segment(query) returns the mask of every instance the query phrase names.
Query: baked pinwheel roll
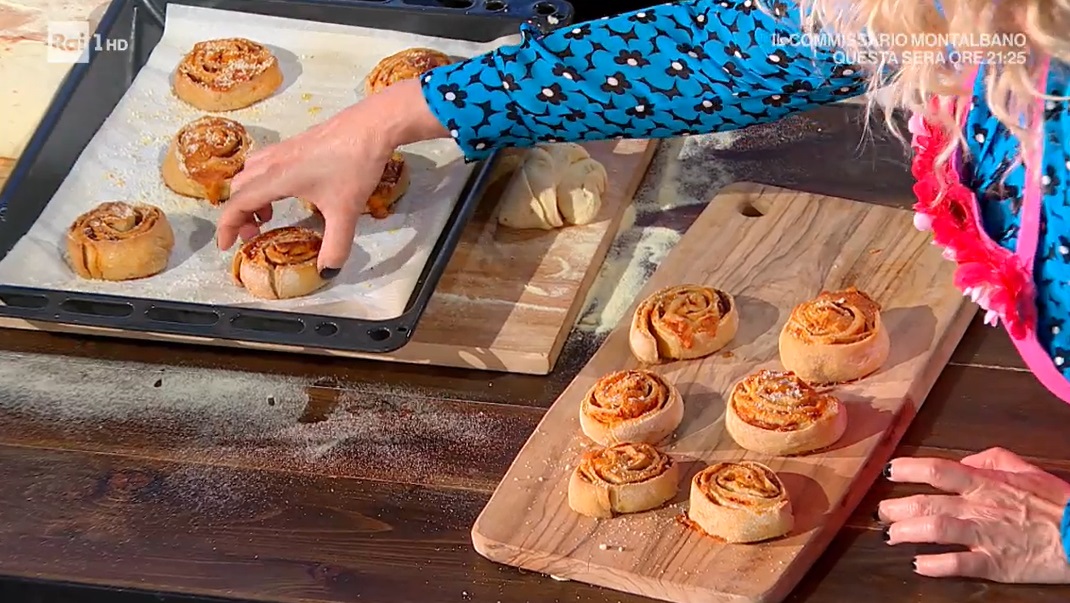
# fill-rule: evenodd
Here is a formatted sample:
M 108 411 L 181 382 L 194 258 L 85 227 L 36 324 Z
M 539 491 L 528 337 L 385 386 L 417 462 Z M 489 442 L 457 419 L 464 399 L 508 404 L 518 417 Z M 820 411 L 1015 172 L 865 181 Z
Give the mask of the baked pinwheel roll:
M 236 121 L 220 117 L 205 116 L 185 125 L 176 133 L 166 153 L 161 170 L 164 183 L 172 190 L 181 195 L 204 199 L 213 204 L 218 204 L 230 197 L 230 183 L 234 176 L 243 169 L 246 158 L 253 144 L 251 137 L 243 126 Z
M 728 399 L 725 422 L 726 429 L 736 443 L 745 449 L 773 456 L 801 454 L 818 450 L 832 445 L 842 437 L 847 427 L 847 415 L 837 397 L 828 393 L 820 393 L 790 372 L 760 370 L 744 378 L 735 385 Z
M 396 53 L 383 59 L 370 71 L 365 80 L 365 94 L 369 96 L 380 92 L 388 87 L 401 81 L 417 78 L 425 72 L 431 69 L 453 63 L 449 56 L 439 51 L 428 48 L 411 48 Z
M 394 152 L 386 164 L 380 180 L 366 204 L 364 212 L 377 219 L 384 219 L 390 216 L 394 205 L 407 191 L 411 183 L 411 172 L 403 154 L 399 152 Z M 311 212 L 316 214 L 320 213 L 317 207 L 306 200 L 301 201 Z
M 610 446 L 620 443 L 646 443 L 655 444 L 667 438 L 676 430 L 683 418 L 683 401 L 678 390 L 658 374 L 643 370 L 625 370 L 611 373 L 601 378 L 589 389 L 580 405 L 580 426 L 585 435 L 602 446 Z
M 609 518 L 615 515 L 640 512 L 659 507 L 673 498 L 678 490 L 680 475 L 679 465 L 669 455 L 646 443 L 623 443 L 586 453 L 571 476 L 568 488 L 568 499 L 570 507 L 577 513 L 596 518 Z
M 246 38 L 225 38 L 198 42 L 182 59 L 174 71 L 173 90 L 178 98 L 199 109 L 212 112 L 230 111 L 250 106 L 269 97 L 277 91 L 283 82 L 283 75 L 276 57 L 266 46 Z
M 634 356 L 642 362 L 651 364 L 664 360 L 678 360 L 693 359 L 709 355 L 723 348 L 737 333 L 739 317 L 734 298 L 729 294 L 714 288 L 699 285 L 685 284 L 661 289 L 643 300 L 635 310 L 630 328 L 629 343 Z
M 881 323 L 881 306 L 865 293 L 852 287 L 841 291 L 823 292 L 815 298 L 798 305 L 793 310 L 779 337 L 779 352 L 782 365 L 810 384 L 831 384 L 848 382 L 862 378 L 878 370 L 888 358 L 890 347 L 889 335 Z
M 236 281 L 256 297 L 275 300 L 304 296 L 322 287 L 326 282 L 319 274 L 317 261 L 322 242 L 321 235 L 309 229 L 298 227 L 283 227 L 264 232 L 244 243 L 235 255 L 232 266 L 232 274 Z
M 113 201 L 102 203 L 77 218 L 68 229 L 66 242 L 68 263 L 78 276 L 87 279 L 119 281 L 143 278 L 160 273 L 166 268 L 174 245 L 173 230 L 164 212 L 155 206 Z
M 789 497 L 783 483 L 773 470 L 763 464 L 751 461 L 716 463 L 696 474 L 691 483 L 688 518 L 707 534 L 737 544 L 759 542 L 783 536 L 790 532 L 794 524 L 794 517 Z

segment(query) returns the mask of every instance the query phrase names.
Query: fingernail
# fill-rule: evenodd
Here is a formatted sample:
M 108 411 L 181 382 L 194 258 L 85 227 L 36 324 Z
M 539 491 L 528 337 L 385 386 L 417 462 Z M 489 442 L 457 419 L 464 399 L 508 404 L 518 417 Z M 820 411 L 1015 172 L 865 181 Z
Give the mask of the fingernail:
M 887 527 L 882 530 L 882 540 L 886 543 L 890 541 L 890 529 Z
M 916 572 L 918 569 L 918 567 L 916 559 L 914 559 L 911 561 L 912 569 Z
M 892 463 L 887 463 L 882 472 L 882 474 L 885 479 L 889 479 L 891 478 L 892 468 Z
M 877 523 L 882 523 L 882 520 L 880 516 L 879 509 L 878 509 L 873 512 L 872 516 L 873 520 Z
M 321 278 L 325 280 L 329 280 L 334 278 L 338 276 L 340 272 L 340 268 L 322 268 L 319 273 Z

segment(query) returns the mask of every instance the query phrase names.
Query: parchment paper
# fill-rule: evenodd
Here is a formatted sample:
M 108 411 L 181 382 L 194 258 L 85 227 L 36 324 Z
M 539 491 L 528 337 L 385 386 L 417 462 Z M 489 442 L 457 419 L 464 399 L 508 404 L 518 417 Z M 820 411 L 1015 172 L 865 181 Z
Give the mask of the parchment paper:
M 171 139 L 183 125 L 205 114 L 174 98 L 170 85 L 172 72 L 185 53 L 198 41 L 226 37 L 246 37 L 269 46 L 279 59 L 285 82 L 277 95 L 249 108 L 221 114 L 244 124 L 258 146 L 293 136 L 337 113 L 363 96 L 363 78 L 382 57 L 412 46 L 430 47 L 460 58 L 474 56 L 516 41 L 515 35 L 484 44 L 403 33 L 169 4 L 164 35 L 126 94 L 80 156 L 72 170 L 30 231 L 22 238 L 0 264 L 0 282 L 15 285 L 210 304 L 326 314 L 341 317 L 383 320 L 400 315 L 472 169 L 464 163 L 460 149 L 450 140 L 430 141 L 402 147 L 412 170 L 412 185 L 386 220 L 361 217 L 351 258 L 339 276 L 327 287 L 307 297 L 281 301 L 258 301 L 230 279 L 230 263 L 237 246 L 223 253 L 214 244 L 215 223 L 221 209 L 171 192 L 161 181 L 160 162 Z M 155 277 L 119 283 L 82 280 L 69 268 L 64 256 L 66 230 L 78 215 L 109 199 L 155 204 L 166 213 L 175 232 L 176 244 L 167 270 Z M 299 224 L 322 231 L 322 219 L 314 217 L 295 199 L 275 203 L 274 218 L 263 229 Z

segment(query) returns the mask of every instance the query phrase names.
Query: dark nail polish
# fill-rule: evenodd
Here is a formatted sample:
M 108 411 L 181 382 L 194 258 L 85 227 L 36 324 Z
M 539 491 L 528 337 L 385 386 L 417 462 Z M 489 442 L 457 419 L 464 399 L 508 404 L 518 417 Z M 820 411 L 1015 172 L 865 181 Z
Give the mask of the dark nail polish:
M 882 472 L 883 477 L 886 479 L 890 479 L 891 477 L 892 466 L 891 463 L 887 463 Z
M 882 530 L 882 540 L 886 543 L 890 541 L 890 531 L 887 527 Z
M 917 562 L 915 558 L 911 563 L 912 567 L 912 569 L 916 572 L 918 569 Z
M 340 268 L 322 268 L 319 273 L 322 279 L 329 280 L 334 278 L 338 276 L 340 272 Z
M 873 512 L 872 516 L 873 520 L 877 523 L 882 523 L 882 520 L 880 516 L 879 509 Z

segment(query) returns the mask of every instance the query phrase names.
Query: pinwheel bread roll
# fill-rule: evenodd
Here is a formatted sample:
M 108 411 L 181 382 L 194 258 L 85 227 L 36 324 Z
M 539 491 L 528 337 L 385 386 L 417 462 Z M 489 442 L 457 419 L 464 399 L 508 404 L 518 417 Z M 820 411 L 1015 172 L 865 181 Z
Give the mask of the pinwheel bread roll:
M 636 358 L 643 362 L 652 364 L 664 360 L 679 360 L 699 358 L 713 353 L 724 347 L 735 335 L 738 329 L 739 317 L 734 298 L 730 294 L 711 287 L 687 284 L 664 288 L 654 293 L 641 302 L 634 313 L 629 336 L 630 347 Z
M 646 443 L 623 443 L 606 448 L 602 448 L 586 453 L 571 476 L 568 488 L 568 499 L 570 507 L 577 513 L 596 518 L 609 518 L 615 515 L 646 511 L 660 506 L 672 499 L 678 491 L 680 476 L 679 466 L 669 455 Z
M 541 144 L 529 150 L 503 192 L 497 223 L 509 228 L 550 230 L 568 225 L 588 224 L 597 217 L 608 182 L 608 175 L 603 165 L 591 157 L 584 147 L 574 143 Z
M 164 272 L 174 246 L 174 233 L 163 211 L 152 205 L 126 203 L 122 201 L 108 201 L 77 217 L 67 231 L 66 244 L 67 262 L 79 277 L 100 280 L 129 280 L 148 277 Z
M 322 243 L 321 235 L 309 229 L 298 227 L 284 227 L 264 232 L 244 243 L 235 255 L 232 266 L 232 276 L 254 296 L 266 299 L 284 299 L 304 296 L 322 287 L 326 281 L 320 276 L 317 265 L 318 254 Z
M 364 212 L 377 219 L 384 219 L 390 216 L 394 205 L 408 190 L 411 183 L 411 171 L 403 154 L 399 152 L 394 152 L 386 164 L 380 180 L 366 204 Z M 320 213 L 315 205 L 306 200 L 301 200 L 308 210 L 316 214 Z
M 724 425 L 735 442 L 742 448 L 767 455 L 778 456 L 808 453 L 830 446 L 841 438 L 847 428 L 847 416 L 840 401 L 832 394 L 818 392 L 790 372 L 760 370 L 744 378 L 735 385 L 729 397 Z
M 580 405 L 580 423 L 583 434 L 602 446 L 611 446 L 619 443 L 636 442 L 655 444 L 670 436 L 678 427 L 683 417 L 683 401 L 678 390 L 658 374 L 643 370 L 625 370 L 611 373 L 598 380 L 587 392 Z
M 252 140 L 245 128 L 238 122 L 221 117 L 205 116 L 185 125 L 176 133 L 165 155 L 161 170 L 164 183 L 172 190 L 181 195 L 204 199 L 213 204 L 218 204 L 230 197 L 230 183 L 234 176 L 243 169 L 246 157 L 252 145 Z
M 694 476 L 691 484 L 688 518 L 707 534 L 735 544 L 760 542 L 782 536 L 790 532 L 794 524 L 792 507 L 784 485 L 772 469 L 760 463 L 750 461 L 722 462 L 711 465 Z
M 119 281 L 148 277 L 162 272 L 167 266 L 174 244 L 173 230 L 164 212 L 155 206 L 113 201 L 102 203 L 76 218 L 68 230 L 66 243 L 68 263 L 78 276 L 87 279 Z
M 276 57 L 266 46 L 246 38 L 225 38 L 198 42 L 182 59 L 174 71 L 173 91 L 178 98 L 199 109 L 213 112 L 230 111 L 250 106 L 269 97 L 277 91 L 283 82 L 283 75 Z
M 865 293 L 852 287 L 841 291 L 823 292 L 815 298 L 800 304 L 794 308 L 779 337 L 779 351 L 782 365 L 810 384 L 831 384 L 848 382 L 862 378 L 878 370 L 888 358 L 890 346 L 889 336 L 881 321 L 881 306 Z
M 425 72 L 434 68 L 450 64 L 452 61 L 449 56 L 439 51 L 428 48 L 410 48 L 391 55 L 381 60 L 369 73 L 365 79 L 365 95 L 371 95 L 380 92 L 388 87 L 401 81 L 417 78 Z

